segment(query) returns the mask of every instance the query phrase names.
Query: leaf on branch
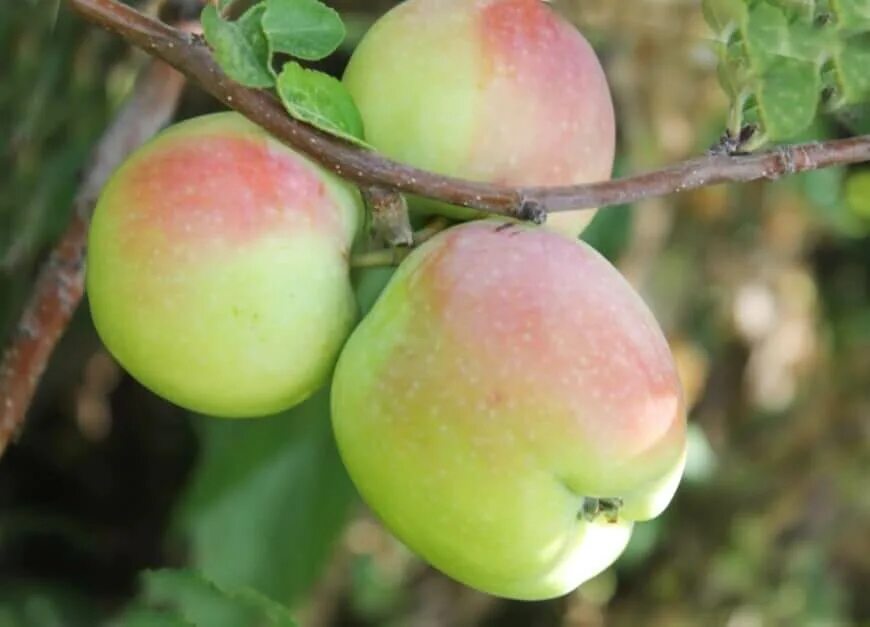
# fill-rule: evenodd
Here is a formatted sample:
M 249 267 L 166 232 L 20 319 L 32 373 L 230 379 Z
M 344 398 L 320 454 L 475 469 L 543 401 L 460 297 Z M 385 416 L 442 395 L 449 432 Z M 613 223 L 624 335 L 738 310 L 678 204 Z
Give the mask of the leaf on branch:
M 847 40 L 836 56 L 835 62 L 839 71 L 840 82 L 841 86 L 840 94 L 843 105 L 851 105 L 864 104 L 870 102 L 870 31 L 861 36 L 853 37 Z
M 317 0 L 266 0 L 262 25 L 273 53 L 284 53 L 303 60 L 314 61 L 324 58 L 336 50 L 346 36 L 346 30 L 341 18 L 337 12 Z
M 836 3 L 836 16 L 841 31 L 848 34 L 865 34 L 870 32 L 870 4 L 865 0 L 838 0 Z
M 342 83 L 333 77 L 315 70 L 307 70 L 294 61 L 286 64 L 278 77 L 277 88 L 280 98 L 288 112 L 295 118 L 308 123 L 326 132 L 361 145 L 365 145 L 363 141 L 363 124 L 361 116 L 350 94 Z
M 730 32 L 734 30 L 738 24 L 742 23 L 746 8 L 742 0 L 704 0 L 702 8 L 706 21 L 714 31 L 721 39 L 721 43 L 726 44 L 729 37 Z
M 819 96 L 821 88 L 820 77 L 813 64 L 789 57 L 783 57 L 779 61 L 776 71 L 771 71 L 760 77 L 756 84 L 755 93 L 758 105 L 758 114 L 764 130 L 768 138 L 775 140 L 797 136 L 811 125 L 817 114 Z
M 102 0 L 69 0 L 74 9 L 95 23 L 122 36 L 131 43 L 169 62 L 180 71 L 195 78 L 206 91 L 237 109 L 253 121 L 271 130 L 277 138 L 320 163 L 333 168 L 357 184 L 385 186 L 400 192 L 461 205 L 491 214 L 515 218 L 528 217 L 530 206 L 539 213 L 569 211 L 585 208 L 622 204 L 727 182 L 740 183 L 816 170 L 833 166 L 867 162 L 870 157 L 870 136 L 797 144 L 734 159 L 728 156 L 717 158 L 704 157 L 675 164 L 657 171 L 597 183 L 529 189 L 455 179 L 409 166 L 320 134 L 311 126 L 287 119 L 275 120 L 275 98 L 261 91 L 248 90 L 230 81 L 217 69 L 211 56 L 196 50 L 198 42 L 182 32 L 169 30 L 120 3 L 106 3 Z M 864 125 L 866 108 L 856 107 L 853 119 L 856 126 Z M 161 45 L 153 47 L 154 38 L 160 38 Z M 754 99 L 750 93 L 744 100 L 750 104 Z M 744 102 L 743 93 L 738 93 L 738 101 Z M 744 125 L 735 124 L 739 134 Z M 731 44 L 730 37 L 721 40 Z
M 771 141 L 791 140 L 805 132 L 817 117 L 821 103 L 825 102 L 827 112 L 870 102 L 870 74 L 866 70 L 870 61 L 870 14 L 866 0 L 842 0 L 836 3 L 810 2 L 803 0 L 704 0 L 704 15 L 715 32 L 720 62 L 721 83 L 732 99 L 732 133 L 744 123 L 760 123 L 759 136 Z
M 247 11 L 239 20 L 232 22 L 222 19 L 215 5 L 207 5 L 202 13 L 201 20 L 206 40 L 213 49 L 217 60 L 222 69 L 235 81 L 247 87 L 256 88 L 265 88 L 273 86 L 275 81 L 271 68 L 269 46 L 261 24 L 265 6 L 260 3 Z

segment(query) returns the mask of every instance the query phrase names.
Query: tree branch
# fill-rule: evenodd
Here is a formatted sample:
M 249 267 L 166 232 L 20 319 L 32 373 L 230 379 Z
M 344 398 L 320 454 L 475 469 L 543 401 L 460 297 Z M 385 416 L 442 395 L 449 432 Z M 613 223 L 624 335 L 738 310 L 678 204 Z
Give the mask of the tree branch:
M 84 179 L 74 201 L 71 223 L 40 271 L 33 293 L 23 312 L 13 337 L 0 361 L 0 456 L 20 429 L 40 378 L 54 349 L 82 298 L 84 286 L 84 258 L 89 220 L 101 189 L 111 174 L 130 153 L 152 136 L 172 118 L 185 80 L 184 76 L 162 62 L 154 61 L 142 71 L 130 97 L 96 146 Z
M 744 156 L 707 156 L 641 175 L 588 185 L 514 188 L 467 181 L 438 175 L 395 162 L 371 151 L 350 144 L 289 117 L 276 99 L 267 92 L 248 89 L 230 80 L 218 66 L 203 41 L 145 16 L 115 0 L 69 0 L 71 5 L 88 20 L 118 34 L 129 42 L 166 61 L 197 82 L 220 101 L 244 115 L 284 142 L 304 153 L 339 175 L 364 187 L 376 186 L 419 195 L 496 214 L 527 220 L 542 221 L 547 213 L 620 204 L 697 188 L 711 184 L 768 179 L 839 164 L 856 163 L 870 160 L 870 135 L 838 140 L 781 147 L 767 152 Z

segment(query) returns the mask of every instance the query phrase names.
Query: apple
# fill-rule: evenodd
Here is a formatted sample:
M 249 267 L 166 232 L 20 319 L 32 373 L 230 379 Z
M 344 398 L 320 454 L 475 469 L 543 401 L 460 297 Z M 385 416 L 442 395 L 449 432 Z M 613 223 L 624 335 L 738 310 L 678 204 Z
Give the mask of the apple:
M 101 194 L 90 230 L 87 287 L 94 324 L 106 346 L 130 374 L 159 395 L 191 410 L 222 417 L 252 417 L 275 413 L 299 403 L 327 381 L 340 350 L 356 319 L 356 305 L 349 275 L 348 255 L 361 219 L 361 201 L 356 190 L 288 148 L 237 113 L 221 113 L 194 119 L 171 127 L 138 151 L 115 173 Z
M 406 0 L 380 18 L 360 42 L 351 59 L 343 79 L 362 113 L 367 141 L 389 157 L 433 172 L 479 181 L 516 186 L 549 186 L 587 183 L 610 179 L 614 159 L 615 133 L 614 109 L 607 81 L 596 54 L 583 35 L 541 0 Z M 548 225 L 576 237 L 594 216 L 591 210 L 551 214 Z M 474 217 L 469 211 L 423 200 L 423 208 L 461 218 Z
M 624 550 L 634 523 L 655 517 L 668 505 L 682 476 L 686 447 L 686 418 L 682 391 L 672 354 L 656 321 L 638 294 L 605 259 L 584 243 L 541 228 L 493 220 L 467 223 L 447 230 L 414 251 L 399 268 L 373 308 L 351 336 L 341 354 L 333 380 L 332 421 L 341 455 L 362 496 L 398 538 L 448 576 L 491 594 L 518 599 L 543 599 L 565 594 L 610 565 Z

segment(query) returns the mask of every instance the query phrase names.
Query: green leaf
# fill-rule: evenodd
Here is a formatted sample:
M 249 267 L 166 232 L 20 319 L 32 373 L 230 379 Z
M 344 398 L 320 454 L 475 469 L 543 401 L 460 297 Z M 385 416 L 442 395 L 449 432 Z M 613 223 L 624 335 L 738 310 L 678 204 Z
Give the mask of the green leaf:
M 769 4 L 761 2 L 747 13 L 741 26 L 745 51 L 756 66 L 762 70 L 775 63 L 779 58 L 788 56 L 788 42 L 789 36 L 788 23 L 784 14 Z
M 631 237 L 634 211 L 632 205 L 620 205 L 609 208 L 605 211 L 599 211 L 580 237 L 586 242 L 609 260 L 616 262 L 627 246 Z
M 785 16 L 791 20 L 811 21 L 815 18 L 817 9 L 817 0 L 766 0 L 771 4 L 776 6 Z
M 342 138 L 358 143 L 362 143 L 363 127 L 361 116 L 350 94 L 342 83 L 333 77 L 315 70 L 307 70 L 294 61 L 286 64 L 278 77 L 277 86 L 278 93 L 286 109 L 293 117 L 313 125 L 322 130 Z
M 369 268 L 363 268 L 354 272 L 353 283 L 358 304 L 361 315 L 366 315 L 373 307 L 386 287 L 396 270 L 396 267 L 386 266 L 385 267 Z
M 870 33 L 862 36 L 855 36 L 846 41 L 835 58 L 835 64 L 840 87 L 839 94 L 843 105 L 854 105 L 870 102 Z
M 759 80 L 755 91 L 764 131 L 769 139 L 774 141 L 792 139 L 811 125 L 817 114 L 821 84 L 821 79 L 813 64 L 799 59 L 784 57 L 771 67 Z
M 834 167 L 803 173 L 789 179 L 791 184 L 797 185 L 809 202 L 809 209 L 825 227 L 842 237 L 860 237 L 866 234 L 868 225 L 861 220 L 849 203 L 849 187 L 847 183 L 847 169 L 843 167 Z
M 836 112 L 837 119 L 843 124 L 850 129 L 853 134 L 866 134 L 870 133 L 870 102 L 855 106 L 842 108 Z
M 765 3 L 759 3 L 746 14 L 741 28 L 747 53 L 762 72 L 777 65 L 782 58 L 786 58 L 804 61 L 814 64 L 819 63 L 826 52 L 830 52 L 836 45 L 835 34 L 832 29 L 819 27 L 810 22 L 798 20 L 793 21 L 780 9 Z
M 98 623 L 98 612 L 96 602 L 72 587 L 52 584 L 47 582 L 17 580 L 13 578 L 4 584 L 0 592 L 0 627 L 89 627 Z
M 197 626 L 172 612 L 136 607 L 130 607 L 119 620 L 114 623 L 118 627 L 197 627 Z
M 870 2 L 867 0 L 832 0 L 832 8 L 835 14 L 839 29 L 847 35 L 865 33 L 870 32 Z
M 214 51 L 217 62 L 231 79 L 245 86 L 255 88 L 266 88 L 274 85 L 274 78 L 270 67 L 268 43 L 261 27 L 261 20 L 266 7 L 261 4 L 250 8 L 237 22 L 230 22 L 221 18 L 216 7 L 208 4 L 203 11 L 201 18 L 205 38 Z
M 756 121 L 763 127 L 757 137 L 772 141 L 793 139 L 808 129 L 818 115 L 824 92 L 826 111 L 842 115 L 847 107 L 852 111 L 870 101 L 870 74 L 866 70 L 870 61 L 870 3 L 866 0 L 831 0 L 827 2 L 808 2 L 804 0 L 703 0 L 704 14 L 716 37 L 715 45 L 720 59 L 720 81 L 732 100 L 731 130 L 736 131 L 743 122 Z
M 742 0 L 704 0 L 702 7 L 705 18 L 710 26 L 716 33 L 717 37 L 724 43 L 728 40 L 729 34 L 745 20 L 746 6 Z
M 235 627 L 296 627 L 296 623 L 292 617 L 288 608 L 249 588 L 228 589 L 220 587 L 193 570 L 166 570 L 146 571 L 142 577 L 142 591 L 136 606 L 132 607 L 118 623 L 119 627 L 147 627 L 160 625 L 170 627 L 209 626 L 231 624 Z
M 329 391 L 325 388 L 303 404 L 281 415 L 252 421 L 223 421 L 201 417 L 198 425 L 202 431 L 202 454 L 190 487 L 176 516 L 175 527 L 189 544 L 193 566 L 220 585 L 230 587 L 250 587 L 279 601 L 292 603 L 305 593 L 319 575 L 344 524 L 355 493 L 334 445 L 329 414 Z M 232 622 L 209 623 L 209 627 L 232 626 Z
M 335 51 L 346 36 L 346 29 L 338 13 L 317 0 L 266 0 L 266 8 L 262 23 L 272 51 L 284 53 L 305 60 L 320 60 Z
M 865 221 L 870 222 L 870 171 L 858 171 L 848 178 L 845 188 L 844 193 L 846 204 L 851 212 L 856 216 Z

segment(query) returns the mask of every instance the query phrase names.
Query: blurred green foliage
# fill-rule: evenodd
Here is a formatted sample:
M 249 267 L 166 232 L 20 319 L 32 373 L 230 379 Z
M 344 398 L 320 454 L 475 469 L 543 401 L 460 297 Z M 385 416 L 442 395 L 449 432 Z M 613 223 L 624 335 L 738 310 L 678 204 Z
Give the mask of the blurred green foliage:
M 346 522 L 354 492 L 336 451 L 329 422 L 329 393 L 325 388 L 306 402 L 283 415 L 254 421 L 221 421 L 205 418 L 196 420 L 201 442 L 200 461 L 183 496 L 177 515 L 178 532 L 190 543 L 189 554 L 193 565 L 221 585 L 248 585 L 285 602 L 295 602 L 309 589 L 319 575 L 337 536 Z M 231 620 L 208 622 L 215 627 L 240 624 Z
M 0 166 L 0 291 L 0 331 L 7 331 L 14 307 L 28 287 L 28 278 L 36 258 L 64 229 L 83 165 L 95 140 L 103 130 L 113 108 L 117 105 L 134 77 L 130 64 L 112 64 L 119 58 L 129 55 L 122 43 L 108 36 L 97 36 L 62 8 L 59 0 L 26 0 L 0 3 Z
M 143 573 L 141 595 L 117 622 L 119 627 L 132 627 L 190 625 L 256 625 L 260 627 L 297 627 L 287 607 L 250 588 L 230 590 L 220 587 L 194 571 L 186 570 L 160 570 Z
M 665 516 L 639 528 L 619 564 L 564 599 L 543 603 L 511 603 L 471 591 L 429 569 L 390 536 L 360 505 L 338 459 L 328 423 L 328 393 L 324 390 L 292 412 L 260 421 L 224 422 L 189 415 L 151 395 L 128 377 L 102 352 L 84 309 L 67 334 L 40 389 L 23 438 L 0 463 L 0 627 L 231 625 L 306 625 L 400 626 L 793 625 L 870 625 L 870 276 L 870 171 L 864 166 L 808 173 L 773 184 L 717 187 L 600 211 L 584 237 L 615 262 L 648 300 L 672 341 L 691 407 L 690 454 L 685 484 Z M 6 333 L 32 283 L 36 267 L 65 225 L 77 182 L 91 146 L 125 95 L 143 59 L 114 38 L 84 25 L 55 0 L 0 2 L 0 331 Z M 728 123 L 729 97 L 720 87 L 713 39 L 699 3 L 676 0 L 564 0 L 554 6 L 577 22 L 602 55 L 616 100 L 620 132 L 617 173 L 628 173 L 697 155 L 712 145 Z M 389 2 L 342 0 L 330 4 L 352 18 L 351 38 L 338 55 L 318 67 L 338 75 L 354 40 Z M 826 116 L 801 132 L 805 139 L 846 136 L 868 117 Z M 370 307 L 391 271 L 359 271 L 355 277 L 362 309 Z M 789 11 L 832 4 L 860 18 L 860 2 L 782 2 L 766 4 Z M 209 99 L 190 88 L 178 117 L 195 115 L 215 107 Z

